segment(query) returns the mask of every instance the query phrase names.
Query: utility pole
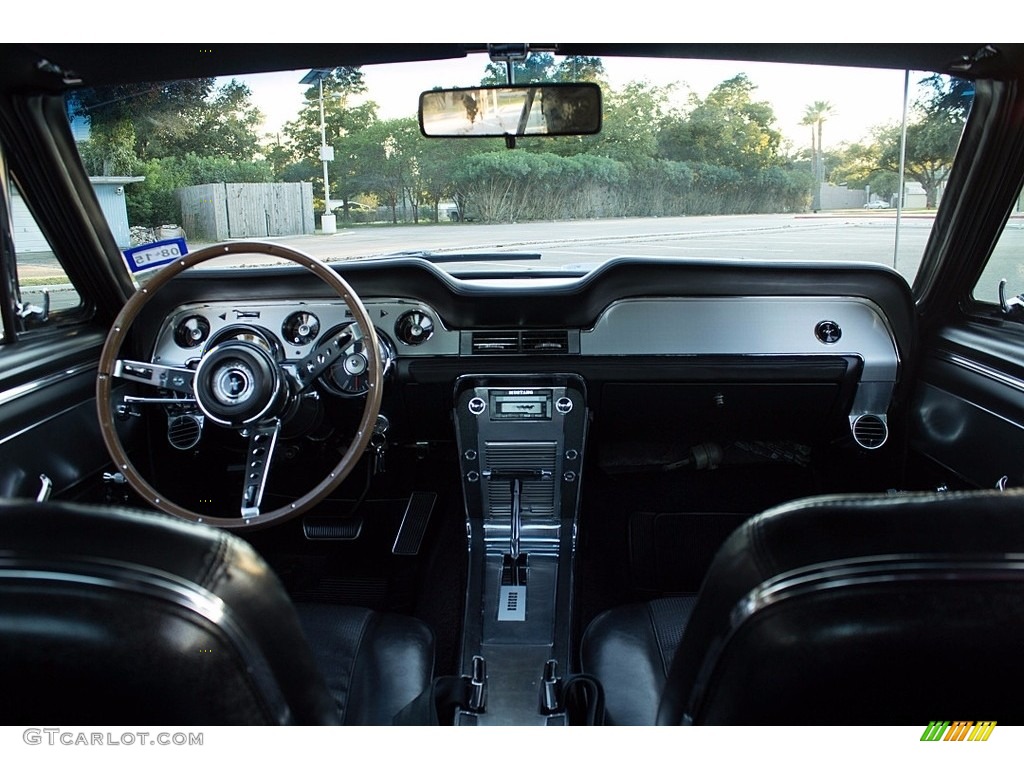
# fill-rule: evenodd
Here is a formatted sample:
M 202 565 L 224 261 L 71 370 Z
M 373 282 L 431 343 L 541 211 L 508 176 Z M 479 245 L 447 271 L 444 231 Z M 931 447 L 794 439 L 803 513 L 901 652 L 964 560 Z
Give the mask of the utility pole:
M 334 160 L 334 148 L 327 145 L 323 91 L 323 79 L 333 70 L 327 69 L 313 69 L 300 80 L 300 84 L 311 85 L 314 81 L 318 83 L 319 92 L 320 127 L 321 135 L 320 158 L 322 162 L 325 211 L 321 218 L 321 231 L 325 234 L 333 234 L 336 230 L 336 219 L 332 212 L 328 172 L 328 162 Z

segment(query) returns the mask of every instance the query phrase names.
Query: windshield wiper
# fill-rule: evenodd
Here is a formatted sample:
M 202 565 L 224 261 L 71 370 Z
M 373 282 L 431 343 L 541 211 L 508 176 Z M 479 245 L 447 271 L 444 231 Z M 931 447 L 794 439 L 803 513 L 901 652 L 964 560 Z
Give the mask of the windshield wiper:
M 541 260 L 542 255 L 538 253 L 523 253 L 509 252 L 487 253 L 456 253 L 444 254 L 427 251 L 401 251 L 387 254 L 381 258 L 392 258 L 405 257 L 420 258 L 432 263 L 445 263 L 481 261 L 530 261 Z

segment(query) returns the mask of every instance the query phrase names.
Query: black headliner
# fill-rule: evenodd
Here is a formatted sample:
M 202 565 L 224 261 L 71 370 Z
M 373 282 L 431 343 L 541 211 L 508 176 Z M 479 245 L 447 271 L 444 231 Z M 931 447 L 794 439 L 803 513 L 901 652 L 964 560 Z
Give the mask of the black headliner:
M 115 44 L 21 43 L 0 45 L 0 89 L 11 91 L 59 90 L 66 87 L 61 71 L 88 85 L 166 80 L 215 75 L 234 75 L 268 71 L 465 57 L 468 53 L 486 51 L 486 44 L 336 44 L 324 43 L 302 44 L 206 44 Z M 554 50 L 561 55 L 644 56 L 748 60 L 925 70 L 987 77 L 1006 78 L 1024 75 L 1024 44 L 996 44 L 991 47 L 999 53 L 982 56 L 974 65 L 969 64 L 986 45 L 977 43 L 877 44 L 749 44 L 666 43 L 648 44 L 608 43 L 580 43 L 576 44 L 530 44 L 533 50 Z M 53 68 L 39 67 L 42 60 L 52 64 Z

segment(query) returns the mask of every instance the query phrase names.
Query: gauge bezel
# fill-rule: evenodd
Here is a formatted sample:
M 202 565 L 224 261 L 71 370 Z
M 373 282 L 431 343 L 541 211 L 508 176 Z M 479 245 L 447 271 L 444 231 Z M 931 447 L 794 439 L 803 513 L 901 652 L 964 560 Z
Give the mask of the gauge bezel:
M 324 391 L 332 396 L 344 398 L 356 398 L 365 396 L 367 392 L 366 386 L 356 391 L 350 391 L 343 388 L 334 377 L 334 370 L 345 364 L 345 360 L 350 356 L 346 355 L 334 365 L 323 372 L 318 381 L 318 386 Z M 395 345 L 388 335 L 375 326 L 381 363 L 381 376 L 383 381 L 387 377 L 397 356 Z M 323 334 L 323 338 L 329 338 L 338 331 L 353 324 L 353 322 L 346 322 L 335 325 Z M 354 345 L 363 345 L 365 337 L 361 335 L 351 344 Z

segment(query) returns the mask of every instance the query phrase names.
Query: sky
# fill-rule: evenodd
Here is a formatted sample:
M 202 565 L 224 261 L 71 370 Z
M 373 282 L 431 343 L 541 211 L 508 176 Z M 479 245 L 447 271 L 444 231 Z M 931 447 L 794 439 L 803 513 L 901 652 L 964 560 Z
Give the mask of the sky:
M 834 106 L 834 114 L 828 118 L 822 135 L 826 149 L 842 141 L 853 142 L 866 137 L 873 126 L 899 121 L 902 112 L 904 77 L 902 70 L 856 70 L 834 67 L 812 67 L 746 62 L 684 61 L 604 58 L 604 63 L 611 87 L 618 90 L 632 80 L 660 86 L 675 86 L 675 100 L 682 104 L 692 89 L 702 98 L 718 84 L 742 72 L 747 74 L 757 87 L 754 98 L 772 103 L 780 130 L 796 149 L 809 144 L 809 127 L 799 125 L 808 103 L 827 100 Z M 485 56 L 457 60 L 376 66 L 363 68 L 369 95 L 380 107 L 379 116 L 385 119 L 415 115 L 419 93 L 436 86 L 468 86 L 478 84 L 488 62 Z M 242 78 L 253 91 L 253 99 L 267 117 L 265 130 L 272 134 L 293 118 L 301 105 L 305 87 L 298 84 L 306 71 L 287 73 L 264 74 Z M 911 87 L 923 76 L 912 72 Z

